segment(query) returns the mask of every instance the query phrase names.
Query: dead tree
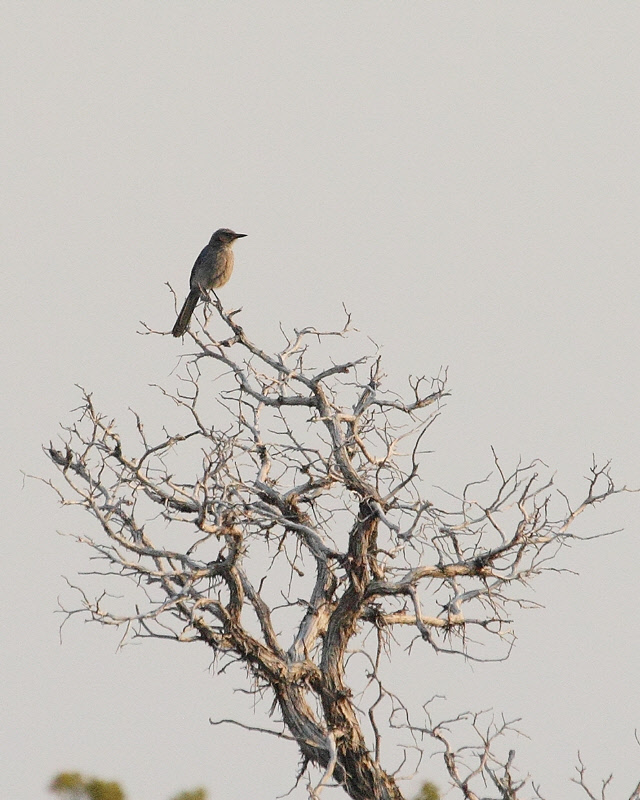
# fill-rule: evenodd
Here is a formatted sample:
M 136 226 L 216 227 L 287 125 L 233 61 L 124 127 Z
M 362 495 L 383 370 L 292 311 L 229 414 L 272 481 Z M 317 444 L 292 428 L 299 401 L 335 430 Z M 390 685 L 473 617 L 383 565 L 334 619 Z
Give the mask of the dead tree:
M 125 437 L 115 423 L 98 412 L 90 393 L 85 393 L 79 421 L 66 428 L 65 441 L 46 448 L 63 481 L 53 485 L 64 505 L 80 505 L 96 522 L 75 538 L 92 550 L 100 592 L 77 585 L 80 601 L 67 614 L 83 613 L 100 624 L 121 627 L 124 636 L 199 641 L 210 647 L 218 668 L 239 661 L 250 677 L 249 688 L 269 698 L 282 735 L 295 740 L 302 758 L 300 775 L 309 774 L 309 797 L 317 797 L 325 784 L 340 785 L 353 800 L 401 800 L 395 776 L 400 758 L 382 754 L 383 735 L 391 728 L 411 738 L 410 747 L 418 749 L 424 736 L 444 746 L 445 763 L 453 782 L 466 798 L 474 798 L 470 780 L 481 775 L 499 798 L 516 797 L 521 785 L 510 778 L 511 754 L 500 769 L 487 755 L 471 777 L 462 774 L 441 725 L 413 722 L 408 705 L 382 678 L 381 661 L 391 659 L 399 637 L 413 639 L 413 658 L 423 658 L 419 646 L 475 658 L 474 643 L 496 641 L 495 658 L 506 657 L 513 641 L 509 607 L 526 604 L 525 585 L 543 571 L 573 534 L 571 524 L 586 509 L 618 493 L 607 467 L 592 466 L 584 496 L 573 504 L 555 488 L 539 462 L 504 470 L 496 457 L 492 475 L 437 503 L 432 488 L 425 493 L 418 470 L 429 430 L 447 393 L 444 374 L 432 380 L 411 379 L 404 397 L 385 388 L 380 356 L 375 352 L 353 360 L 330 360 L 331 347 L 344 348 L 350 329 L 323 333 L 309 327 L 284 338 L 284 347 L 272 355 L 253 342 L 231 314 L 214 301 L 207 326 L 189 334 L 195 353 L 185 358 L 177 389 L 159 389 L 183 428 L 151 435 L 137 414 L 133 436 Z M 109 593 L 108 583 L 130 581 L 129 606 Z M 225 339 L 214 337 L 212 330 L 223 327 Z

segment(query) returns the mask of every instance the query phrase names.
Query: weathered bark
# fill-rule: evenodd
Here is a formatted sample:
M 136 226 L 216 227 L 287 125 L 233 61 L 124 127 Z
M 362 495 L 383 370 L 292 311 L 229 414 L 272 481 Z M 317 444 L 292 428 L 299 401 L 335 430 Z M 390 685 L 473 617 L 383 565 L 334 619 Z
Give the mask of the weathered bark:
M 351 701 L 352 692 L 344 682 L 344 659 L 346 648 L 356 631 L 362 611 L 368 585 L 371 579 L 370 566 L 370 555 L 378 524 L 378 518 L 368 502 L 362 501 L 359 506 L 359 515 L 350 534 L 347 558 L 344 565 L 349 577 L 349 584 L 331 616 L 325 637 L 320 668 L 321 674 L 318 688 L 320 692 L 325 718 L 330 729 L 336 737 L 338 761 L 344 772 L 344 786 L 350 797 L 356 800 L 401 800 L 402 796 L 395 782 L 372 757 L 366 744 L 357 715 Z

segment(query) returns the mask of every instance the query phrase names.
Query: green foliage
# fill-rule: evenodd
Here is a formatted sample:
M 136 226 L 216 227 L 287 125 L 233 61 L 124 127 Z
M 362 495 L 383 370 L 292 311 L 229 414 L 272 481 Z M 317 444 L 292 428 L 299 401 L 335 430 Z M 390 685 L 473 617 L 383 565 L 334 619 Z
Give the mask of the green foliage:
M 207 800 L 207 790 L 202 787 L 189 791 L 184 791 L 172 798 L 172 800 Z
M 108 782 L 95 779 L 91 779 L 86 782 L 86 791 L 90 800 L 125 800 L 125 794 L 117 782 Z
M 439 790 L 435 784 L 427 780 L 422 786 L 419 792 L 416 796 L 415 800 L 440 800 L 440 794 Z
M 86 778 L 76 772 L 59 773 L 52 781 L 49 790 L 69 800 L 125 800 L 125 794 L 119 783 L 104 781 L 95 778 Z M 200 787 L 190 791 L 184 791 L 175 796 L 172 800 L 207 800 L 207 789 Z
M 84 778 L 80 773 L 71 772 L 67 773 L 61 773 L 54 778 L 49 787 L 51 791 L 64 797 L 90 800 L 125 800 L 124 792 L 118 783 L 105 781 L 94 778 Z
M 49 788 L 53 792 L 60 794 L 68 793 L 71 794 L 81 794 L 84 790 L 84 782 L 80 773 L 75 772 L 59 773 L 52 781 Z

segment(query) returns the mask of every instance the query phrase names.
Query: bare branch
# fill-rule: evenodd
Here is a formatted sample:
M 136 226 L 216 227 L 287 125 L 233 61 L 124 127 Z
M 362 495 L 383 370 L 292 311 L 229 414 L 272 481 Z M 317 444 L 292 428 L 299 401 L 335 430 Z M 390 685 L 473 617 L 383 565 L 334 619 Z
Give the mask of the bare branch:
M 398 676 L 381 668 L 402 639 L 414 659 L 426 659 L 432 651 L 483 661 L 506 659 L 514 643 L 514 609 L 535 607 L 527 588 L 541 573 L 553 569 L 566 544 L 580 539 L 572 526 L 579 515 L 626 489 L 615 486 L 608 464 L 592 463 L 583 495 L 574 501 L 555 488 L 553 474 L 539 461 L 508 469 L 493 452 L 493 472 L 454 493 L 422 486 L 419 464 L 447 391 L 445 370 L 433 379 L 410 378 L 406 397 L 386 388 L 379 351 L 346 358 L 343 352 L 352 330 L 348 313 L 342 330 L 321 331 L 308 327 L 286 334 L 281 349 L 271 353 L 254 343 L 239 323 L 239 311 L 225 311 L 215 297 L 205 308 L 205 327 L 188 332 L 195 353 L 184 358 L 173 388 L 158 387 L 160 398 L 187 425 L 182 432 L 152 431 L 135 410 L 123 429 L 97 409 L 91 394 L 83 390 L 78 419 L 64 430 L 63 440 L 44 449 L 59 479 L 46 481 L 62 504 L 81 507 L 93 520 L 75 539 L 90 551 L 91 566 L 74 592 L 74 605 L 63 605 L 64 621 L 79 614 L 122 631 L 122 645 L 134 637 L 203 642 L 212 651 L 218 672 L 241 664 L 250 679 L 248 693 L 282 724 L 282 732 L 223 719 L 217 720 L 296 741 L 303 762 L 300 776 L 310 768 L 309 793 L 315 799 L 331 780 L 355 800 L 402 800 L 396 776 L 405 763 L 419 765 L 426 745 L 439 747 L 457 795 L 474 800 L 491 790 L 499 798 L 520 798 L 525 786 L 542 796 L 516 769 L 515 750 L 500 754 L 502 740 L 516 733 L 513 722 L 468 712 L 448 721 L 413 725 Z M 382 744 L 390 728 L 402 735 L 399 758 L 388 755 Z M 465 724 L 471 728 L 472 745 L 455 743 L 458 729 Z M 589 794 L 581 769 L 577 783 Z

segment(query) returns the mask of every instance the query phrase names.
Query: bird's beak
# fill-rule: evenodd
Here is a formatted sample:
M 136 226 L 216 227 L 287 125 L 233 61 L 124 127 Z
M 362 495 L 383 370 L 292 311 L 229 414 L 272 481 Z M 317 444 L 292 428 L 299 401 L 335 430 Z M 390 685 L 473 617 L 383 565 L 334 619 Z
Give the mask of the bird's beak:
M 242 238 L 247 236 L 247 234 L 243 234 L 237 233 L 235 235 L 236 240 L 238 238 Z

